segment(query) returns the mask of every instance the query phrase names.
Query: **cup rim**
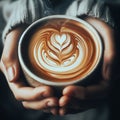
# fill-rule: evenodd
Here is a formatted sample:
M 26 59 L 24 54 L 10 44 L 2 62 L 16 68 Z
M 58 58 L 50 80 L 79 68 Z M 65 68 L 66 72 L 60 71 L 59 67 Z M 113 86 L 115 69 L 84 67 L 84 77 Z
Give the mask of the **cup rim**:
M 34 22 L 29 26 L 26 29 L 21 36 L 19 41 L 18 48 L 18 56 L 20 64 L 23 70 L 33 79 L 43 84 L 53 86 L 64 86 L 79 83 L 77 82 L 81 82 L 90 75 L 92 75 L 90 74 L 94 72 L 97 67 L 100 61 L 102 56 L 103 48 L 102 41 L 96 29 L 91 25 L 85 21 L 79 18 L 73 17 L 74 16 L 60 15 L 49 15 L 51 16 L 44 17 L 39 19 Z M 94 66 L 90 72 L 83 77 L 79 79 L 71 81 L 63 82 L 59 82 L 49 81 L 45 79 L 41 78 L 33 73 L 34 72 L 31 72 L 25 63 L 22 57 L 21 51 L 21 47 L 22 41 L 23 41 L 25 36 L 32 28 L 33 27 L 39 24 L 41 21 L 49 19 L 53 19 L 51 18 L 63 18 L 67 19 L 74 20 L 81 23 L 86 26 L 87 26 L 87 29 L 89 29 L 90 34 L 94 34 L 96 36 L 97 40 L 98 43 L 99 41 L 100 53 L 98 56 L 99 57 L 96 64 Z

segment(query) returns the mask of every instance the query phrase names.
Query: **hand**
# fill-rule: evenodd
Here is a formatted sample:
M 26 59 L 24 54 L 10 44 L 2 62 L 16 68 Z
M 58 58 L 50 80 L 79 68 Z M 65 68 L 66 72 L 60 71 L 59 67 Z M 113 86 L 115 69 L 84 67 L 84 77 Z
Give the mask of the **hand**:
M 20 77 L 21 73 L 20 67 L 18 59 L 18 55 L 17 51 L 18 47 L 18 43 L 20 35 L 21 35 L 25 28 L 23 27 L 19 27 L 21 28 L 17 28 L 10 32 L 6 37 L 5 44 L 4 42 L 4 47 L 1 59 L 0 66 L 0 67 L 6 78 L 9 86 L 12 91 L 14 95 L 17 100 L 22 101 L 23 106 L 26 108 L 38 110 L 43 110 L 51 112 L 54 114 L 56 114 L 57 110 L 54 107 L 58 106 L 58 100 L 55 96 L 54 98 L 54 93 L 52 88 L 47 86 L 40 86 L 35 88 L 27 86 L 22 78 Z
M 109 82 L 113 75 L 112 67 L 113 67 L 115 56 L 116 53 L 115 50 L 114 30 L 108 25 L 102 21 L 94 18 L 89 17 L 85 20 L 89 23 L 97 30 L 101 37 L 103 41 L 104 46 L 103 61 L 101 70 L 99 74 L 102 76 L 97 78 L 97 80 L 101 81 L 99 83 L 94 85 L 90 85 L 86 87 L 82 86 L 78 86 L 72 85 L 74 86 L 68 86 L 63 89 L 63 96 L 60 98 L 59 103 L 60 108 L 59 113 L 61 115 L 73 113 L 76 113 L 96 106 L 98 100 L 104 99 L 108 94 L 109 89 L 110 87 Z

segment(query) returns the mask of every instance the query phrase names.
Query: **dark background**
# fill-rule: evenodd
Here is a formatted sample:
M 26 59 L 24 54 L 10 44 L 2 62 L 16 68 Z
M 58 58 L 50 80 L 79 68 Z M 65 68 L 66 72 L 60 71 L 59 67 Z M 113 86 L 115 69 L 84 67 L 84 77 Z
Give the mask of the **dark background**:
M 111 81 L 111 84 L 112 88 L 109 96 L 109 100 L 108 102 L 110 111 L 110 115 L 109 119 L 112 120 L 120 120 L 120 85 L 120 78 L 119 76 L 120 72 L 119 68 L 120 68 L 120 50 L 120 0 L 105 0 L 107 4 L 108 4 L 110 8 L 111 14 L 115 22 L 115 28 L 116 34 L 115 32 L 116 41 L 117 55 L 116 59 L 116 64 L 114 69 L 116 73 L 116 75 L 114 81 Z M 35 112 L 34 113 L 37 114 L 36 112 L 30 110 L 26 110 L 22 107 L 21 102 L 16 101 L 13 96 L 8 86 L 3 74 L 1 72 L 0 75 L 0 120 L 19 120 L 17 119 L 23 120 L 24 118 L 24 116 L 21 116 L 22 114 L 26 112 L 26 116 L 28 111 L 29 111 L 29 116 L 30 114 L 31 112 Z M 5 25 L 5 22 L 2 16 L 2 8 L 6 1 L 10 1 L 8 0 L 0 0 L 0 38 L 2 41 L 1 35 L 2 35 L 2 31 Z M 0 44 L 0 56 L 2 52 L 2 42 Z M 32 120 L 32 116 L 31 115 L 31 120 Z M 29 120 L 29 118 L 28 116 L 28 120 Z

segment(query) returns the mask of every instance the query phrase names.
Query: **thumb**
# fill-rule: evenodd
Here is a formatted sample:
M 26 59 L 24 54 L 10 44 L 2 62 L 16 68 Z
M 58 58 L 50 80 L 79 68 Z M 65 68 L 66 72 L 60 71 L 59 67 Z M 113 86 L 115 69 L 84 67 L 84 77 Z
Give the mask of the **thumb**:
M 0 65 L 0 67 L 5 76 L 7 80 L 13 82 L 11 81 L 16 81 L 19 76 L 20 66 L 19 68 L 18 53 L 18 49 L 17 51 L 18 47 L 18 41 L 21 34 L 21 30 L 20 29 L 16 29 L 12 31 L 6 36 L 5 44 L 4 42 L 4 48 L 2 54 Z
M 9 58 L 9 63 L 7 59 L 7 64 L 5 59 L 3 63 L 3 60 L 1 60 L 0 66 L 2 71 L 4 74 L 6 78 L 9 82 L 13 82 L 16 81 L 19 76 L 19 65 L 16 59 L 16 62 L 14 59 L 14 61 L 10 59 Z M 12 62 L 11 63 L 11 61 L 12 61 Z M 9 64 L 10 63 L 12 64 Z

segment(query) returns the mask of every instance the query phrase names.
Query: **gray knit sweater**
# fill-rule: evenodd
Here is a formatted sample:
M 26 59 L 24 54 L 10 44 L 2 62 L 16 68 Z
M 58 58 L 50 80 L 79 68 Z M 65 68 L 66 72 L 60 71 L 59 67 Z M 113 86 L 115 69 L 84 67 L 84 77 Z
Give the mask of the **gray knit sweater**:
M 3 40 L 4 40 L 6 35 L 13 29 L 17 26 L 21 24 L 25 24 L 29 25 L 36 20 L 49 15 L 58 14 L 66 14 L 64 15 L 79 17 L 79 18 L 84 15 L 90 16 L 94 17 L 99 18 L 107 23 L 112 26 L 114 26 L 114 24 L 110 14 L 109 9 L 103 1 L 104 0 L 17 0 L 14 2 L 12 2 L 6 5 L 3 10 L 5 19 L 6 19 L 7 23 L 3 33 Z

